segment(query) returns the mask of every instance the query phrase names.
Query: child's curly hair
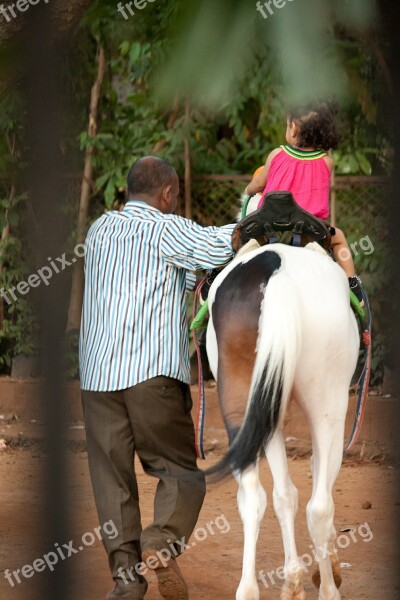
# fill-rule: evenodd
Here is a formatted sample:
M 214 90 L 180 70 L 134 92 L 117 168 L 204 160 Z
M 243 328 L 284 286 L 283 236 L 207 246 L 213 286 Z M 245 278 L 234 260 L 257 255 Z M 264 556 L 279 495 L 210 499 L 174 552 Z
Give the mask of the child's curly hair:
M 335 117 L 339 111 L 339 105 L 334 101 L 315 101 L 315 100 L 299 106 L 289 108 L 287 112 L 289 120 L 299 125 L 298 144 L 299 148 L 312 148 L 324 150 L 335 149 L 339 146 L 340 137 L 335 122 Z

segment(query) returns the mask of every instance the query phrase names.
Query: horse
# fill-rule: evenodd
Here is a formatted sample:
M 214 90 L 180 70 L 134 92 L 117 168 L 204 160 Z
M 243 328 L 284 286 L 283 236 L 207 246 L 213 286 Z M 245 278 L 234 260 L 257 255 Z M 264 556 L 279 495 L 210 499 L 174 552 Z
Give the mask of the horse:
M 289 402 L 294 401 L 303 409 L 310 428 L 312 443 L 312 494 L 306 510 L 308 528 L 316 553 L 318 567 L 312 578 L 319 591 L 318 600 L 341 600 L 339 562 L 334 550 L 336 536 L 332 490 L 342 463 L 344 427 L 349 395 L 349 386 L 356 367 L 359 348 L 359 336 L 356 319 L 350 306 L 348 281 L 345 273 L 317 243 L 301 248 L 276 243 L 263 246 L 237 257 L 216 277 L 208 296 L 210 315 L 206 340 L 207 354 L 212 373 L 217 382 L 220 406 L 229 439 L 229 449 L 220 463 L 209 471 L 220 479 L 232 472 L 238 483 L 237 499 L 244 530 L 244 542 L 242 573 L 235 600 L 259 600 L 259 591 L 255 572 L 256 546 L 260 526 L 267 504 L 267 497 L 259 478 L 259 461 L 265 452 L 274 481 L 273 504 L 281 528 L 285 557 L 285 577 L 280 600 L 306 600 L 303 584 L 304 567 L 297 554 L 294 526 L 298 503 L 298 492 L 290 477 L 283 433 L 283 422 Z

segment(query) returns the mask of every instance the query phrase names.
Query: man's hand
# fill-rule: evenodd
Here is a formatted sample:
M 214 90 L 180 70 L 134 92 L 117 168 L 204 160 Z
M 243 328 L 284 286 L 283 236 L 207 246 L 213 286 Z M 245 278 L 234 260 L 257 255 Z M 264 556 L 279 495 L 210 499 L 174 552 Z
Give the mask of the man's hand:
M 242 244 L 239 227 L 237 226 L 240 224 L 237 224 L 234 229 L 232 235 L 231 242 L 232 240 L 232 246 L 235 253 L 241 248 Z

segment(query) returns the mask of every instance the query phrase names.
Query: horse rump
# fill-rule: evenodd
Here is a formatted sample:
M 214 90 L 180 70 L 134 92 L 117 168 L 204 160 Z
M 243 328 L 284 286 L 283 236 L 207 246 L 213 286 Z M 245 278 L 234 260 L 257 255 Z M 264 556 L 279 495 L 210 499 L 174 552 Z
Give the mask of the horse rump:
M 247 406 L 240 426 L 230 424 L 228 416 L 224 415 L 230 442 L 229 450 L 220 462 L 205 472 L 213 481 L 222 479 L 232 473 L 240 473 L 257 462 L 284 416 L 292 388 L 299 347 L 299 305 L 296 290 L 277 253 L 265 248 L 243 257 L 242 261 L 228 272 L 211 297 L 211 317 L 209 326 L 214 327 L 218 350 L 218 370 L 217 377 L 221 408 L 224 412 L 224 397 L 235 387 L 241 387 L 238 380 L 240 369 L 231 361 L 229 369 L 223 364 L 227 362 L 222 350 L 235 345 L 233 337 L 237 335 L 238 319 L 248 319 L 249 311 L 253 311 L 256 321 L 256 349 L 255 358 L 251 363 L 252 372 L 250 385 L 247 389 Z M 247 297 L 243 307 L 243 296 Z

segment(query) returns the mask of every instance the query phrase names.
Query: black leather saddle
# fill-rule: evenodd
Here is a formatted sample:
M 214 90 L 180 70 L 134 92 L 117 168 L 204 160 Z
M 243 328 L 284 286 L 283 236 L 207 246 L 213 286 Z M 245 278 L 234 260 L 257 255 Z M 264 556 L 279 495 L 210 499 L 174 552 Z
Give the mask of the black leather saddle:
M 287 191 L 268 192 L 261 207 L 240 221 L 235 228 L 233 236 L 239 248 L 252 239 L 256 239 L 261 246 L 270 243 L 285 243 L 290 245 L 303 246 L 313 241 L 318 242 L 323 248 L 329 249 L 331 241 L 331 234 L 324 222 L 301 208 L 295 201 L 291 192 Z

